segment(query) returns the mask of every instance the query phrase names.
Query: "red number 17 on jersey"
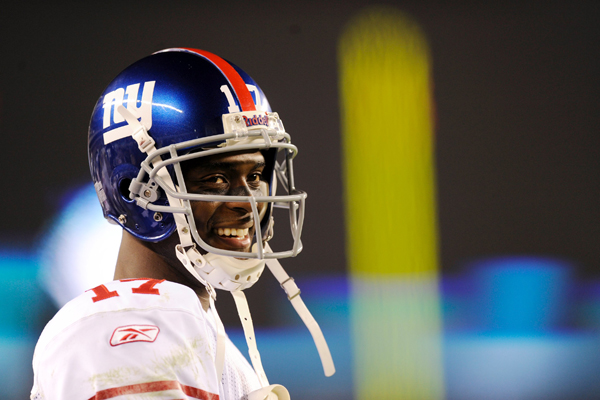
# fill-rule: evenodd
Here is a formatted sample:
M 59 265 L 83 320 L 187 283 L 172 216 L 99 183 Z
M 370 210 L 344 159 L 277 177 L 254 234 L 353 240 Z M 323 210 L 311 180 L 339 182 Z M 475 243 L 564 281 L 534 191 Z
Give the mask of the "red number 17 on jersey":
M 132 288 L 132 293 L 139 294 L 146 294 L 161 295 L 158 289 L 154 288 L 154 286 L 164 281 L 164 279 L 160 280 L 156 279 L 144 278 L 138 278 L 136 279 L 123 279 L 119 282 L 125 282 L 136 281 L 141 280 L 146 282 L 136 288 Z M 107 287 L 102 284 L 90 290 L 94 292 L 95 296 L 91 298 L 94 303 L 103 300 L 114 297 L 118 297 L 119 295 L 117 291 L 109 291 Z

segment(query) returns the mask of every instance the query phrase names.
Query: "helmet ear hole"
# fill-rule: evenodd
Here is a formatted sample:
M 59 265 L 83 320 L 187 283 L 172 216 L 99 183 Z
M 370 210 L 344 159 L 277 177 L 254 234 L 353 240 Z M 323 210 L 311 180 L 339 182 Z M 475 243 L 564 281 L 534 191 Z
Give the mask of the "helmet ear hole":
M 129 187 L 131 183 L 131 179 L 127 178 L 124 178 L 119 181 L 119 186 L 118 184 L 120 194 L 123 199 L 124 200 L 128 202 L 132 202 L 134 201 L 130 198 L 130 194 Z

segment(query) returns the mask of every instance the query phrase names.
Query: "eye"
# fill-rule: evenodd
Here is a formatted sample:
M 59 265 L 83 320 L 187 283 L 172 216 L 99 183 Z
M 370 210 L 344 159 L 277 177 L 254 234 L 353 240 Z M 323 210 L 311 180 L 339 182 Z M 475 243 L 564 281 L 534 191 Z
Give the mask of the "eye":
M 217 194 L 227 190 L 228 184 L 226 177 L 220 174 L 214 174 L 203 177 L 199 177 L 198 179 L 191 179 L 186 182 L 187 188 L 189 192 L 194 193 L 203 194 L 201 193 L 210 194 Z
M 253 173 L 248 176 L 248 182 L 258 182 L 261 180 L 262 176 L 263 175 L 259 172 L 255 172 L 257 173 Z
M 225 179 L 221 176 L 216 175 L 218 176 L 211 176 L 206 178 L 202 180 L 203 183 L 207 183 L 220 184 L 225 183 Z

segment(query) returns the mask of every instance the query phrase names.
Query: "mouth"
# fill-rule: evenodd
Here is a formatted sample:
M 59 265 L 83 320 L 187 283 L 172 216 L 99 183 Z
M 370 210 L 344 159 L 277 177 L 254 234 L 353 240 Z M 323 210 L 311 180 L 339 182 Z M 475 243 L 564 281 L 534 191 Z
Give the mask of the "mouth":
M 239 227 L 213 228 L 213 236 L 218 243 L 215 247 L 224 249 L 244 252 L 248 252 L 251 246 L 253 229 L 253 225 L 247 228 Z
M 248 236 L 249 228 L 217 228 L 213 230 L 214 233 L 221 237 L 234 238 L 238 238 L 240 239 Z

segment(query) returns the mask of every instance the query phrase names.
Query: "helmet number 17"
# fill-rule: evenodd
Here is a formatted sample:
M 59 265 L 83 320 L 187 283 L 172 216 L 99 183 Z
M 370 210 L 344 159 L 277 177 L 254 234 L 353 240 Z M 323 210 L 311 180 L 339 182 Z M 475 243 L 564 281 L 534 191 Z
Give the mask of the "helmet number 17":
M 240 112 L 239 106 L 236 104 L 230 89 L 228 85 L 222 85 L 220 88 L 221 92 L 223 92 L 228 102 L 228 109 L 229 113 Z M 257 111 L 264 111 L 262 101 L 259 90 L 255 85 L 247 84 L 246 86 L 253 95 L 254 102 L 256 106 Z

